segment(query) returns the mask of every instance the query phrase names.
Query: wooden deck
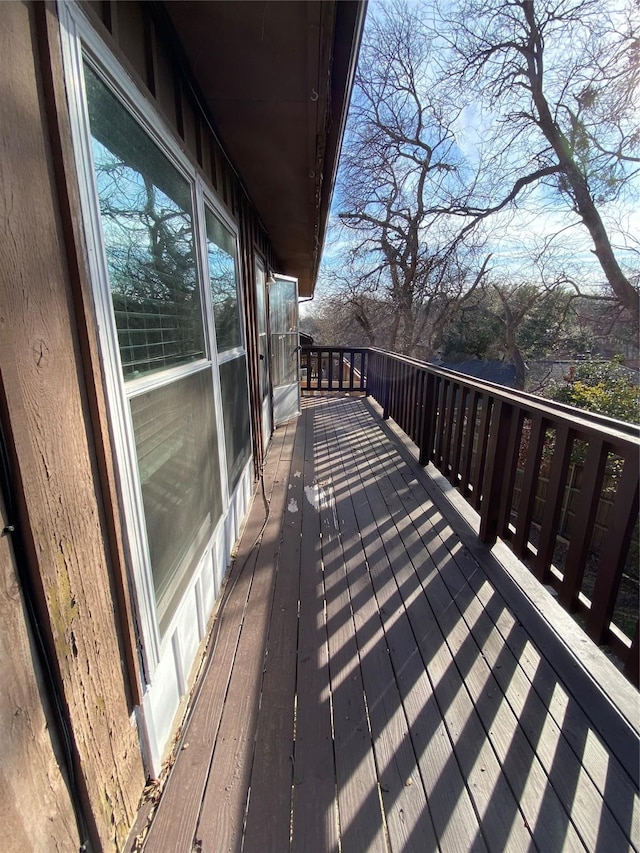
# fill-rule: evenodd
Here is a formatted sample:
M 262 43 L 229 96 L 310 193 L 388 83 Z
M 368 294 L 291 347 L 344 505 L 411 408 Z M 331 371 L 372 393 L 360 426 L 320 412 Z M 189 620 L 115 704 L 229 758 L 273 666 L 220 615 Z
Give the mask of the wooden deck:
M 507 578 L 502 583 L 491 554 L 475 547 L 446 512 L 446 500 L 365 399 L 316 397 L 303 401 L 303 416 L 276 431 L 264 475 L 269 508 L 258 492 L 216 622 L 207 665 L 179 744 L 177 757 L 144 843 L 146 853 L 241 850 L 259 853 L 346 851 L 620 851 L 637 848 L 640 841 L 637 723 L 615 714 L 586 671 Z

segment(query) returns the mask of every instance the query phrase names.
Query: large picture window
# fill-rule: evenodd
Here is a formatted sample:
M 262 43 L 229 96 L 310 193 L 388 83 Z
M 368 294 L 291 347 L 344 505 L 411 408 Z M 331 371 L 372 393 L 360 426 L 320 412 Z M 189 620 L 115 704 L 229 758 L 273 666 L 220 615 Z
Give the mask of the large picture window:
M 142 505 L 159 628 L 163 633 L 212 534 L 223 508 L 215 411 L 213 365 L 207 354 L 200 279 L 197 266 L 192 183 L 184 177 L 88 64 L 84 67 L 96 185 L 114 320 L 137 461 L 137 487 Z

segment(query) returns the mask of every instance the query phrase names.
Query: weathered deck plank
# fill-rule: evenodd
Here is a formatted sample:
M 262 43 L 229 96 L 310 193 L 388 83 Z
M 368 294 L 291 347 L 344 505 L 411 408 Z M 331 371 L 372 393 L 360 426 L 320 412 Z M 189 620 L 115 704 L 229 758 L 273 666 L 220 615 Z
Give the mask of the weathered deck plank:
M 277 569 L 273 602 L 273 614 L 268 634 L 254 756 L 250 781 L 251 791 L 244 836 L 244 851 L 262 853 L 266 850 L 286 850 L 289 845 L 294 742 L 299 586 L 301 551 L 300 523 L 295 515 L 301 511 L 304 494 L 302 477 L 294 475 L 303 468 L 305 449 L 305 432 L 296 429 L 290 470 L 282 472 L 286 485 L 281 541 L 276 560 Z
M 303 484 L 307 489 L 301 519 L 301 531 L 304 555 L 301 561 L 299 614 L 299 641 L 297 675 L 296 737 L 294 757 L 294 784 L 292 794 L 292 819 L 291 850 L 312 853 L 339 850 L 339 825 L 336 794 L 335 758 L 331 714 L 329 664 L 319 516 L 307 497 L 317 498 L 317 480 L 319 476 L 315 454 L 314 418 L 302 416 L 301 424 L 306 434 Z
M 354 615 L 350 594 L 361 561 L 353 556 L 358 551 L 359 535 L 355 522 L 347 527 L 341 514 L 341 497 L 336 492 L 333 478 L 336 465 L 340 465 L 340 455 L 331 452 L 335 437 L 328 419 L 318 419 L 318 431 L 325 451 L 318 459 L 319 470 L 323 475 L 320 485 L 323 496 L 320 515 L 322 535 L 321 542 L 325 579 L 325 588 L 336 770 L 336 780 L 341 840 L 345 847 L 370 851 L 386 851 L 388 847 L 380 799 L 380 792 L 363 681 L 362 666 L 354 628 Z
M 234 663 L 234 671 L 229 686 L 203 800 L 195 839 L 203 853 L 238 850 L 242 839 L 254 749 L 255 732 L 259 713 L 259 695 L 262 683 L 265 646 L 272 612 L 273 588 L 287 496 L 287 486 L 295 429 L 289 428 L 286 432 L 271 497 L 269 515 L 262 536 Z
M 171 791 L 165 802 L 171 801 L 170 808 L 159 809 L 150 827 L 145 846 L 147 851 L 180 850 L 191 850 L 217 735 L 234 664 L 245 609 L 251 588 L 257 552 L 250 547 L 258 535 L 265 515 L 258 510 L 250 514 L 236 561 L 236 568 L 230 577 L 212 642 L 215 648 L 215 677 L 203 677 L 193 711 L 184 730 L 181 745 L 188 744 L 187 749 L 179 751 L 180 760 L 175 762 L 171 776 Z M 265 472 L 268 485 L 272 489 L 286 434 L 284 430 L 275 439 Z
M 305 402 L 302 418 L 277 431 L 265 471 L 271 494 L 270 517 L 260 543 L 254 544 L 264 516 L 258 496 L 238 556 L 245 566 L 231 581 L 221 612 L 211 662 L 183 738 L 190 746 L 180 752 L 148 836 L 146 851 L 230 850 L 319 853 L 331 851 L 603 850 L 638 849 L 640 806 L 627 758 L 615 755 L 590 720 L 582 685 L 579 698 L 558 677 L 555 660 L 546 660 L 478 559 L 467 550 L 443 513 L 433 485 L 363 400 L 317 397 Z

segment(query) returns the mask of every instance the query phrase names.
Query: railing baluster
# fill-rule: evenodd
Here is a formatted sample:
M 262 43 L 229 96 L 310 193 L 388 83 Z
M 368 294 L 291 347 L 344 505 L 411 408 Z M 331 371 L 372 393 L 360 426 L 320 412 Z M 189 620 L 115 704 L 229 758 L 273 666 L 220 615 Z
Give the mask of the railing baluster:
M 520 501 L 516 523 L 516 530 L 513 542 L 513 549 L 517 556 L 524 558 L 528 555 L 528 540 L 534 511 L 536 494 L 540 465 L 546 430 L 546 424 L 541 414 L 535 414 L 532 418 L 528 450 L 525 465 L 521 490 Z
M 423 419 L 422 428 L 419 446 L 419 459 L 420 465 L 425 466 L 432 459 L 435 431 L 435 426 L 437 411 L 437 405 L 436 401 L 437 393 L 437 378 L 431 373 L 427 373 L 423 385 L 423 393 L 422 397 L 423 411 Z
M 507 539 L 511 539 L 510 522 L 517 465 L 525 415 L 525 411 L 519 407 L 514 407 L 506 448 L 502 451 L 505 457 L 504 465 L 505 469 L 505 476 L 501 490 L 498 517 L 498 535 Z
M 630 453 L 624 463 L 609 521 L 607 532 L 601 547 L 601 555 L 592 596 L 591 608 L 587 620 L 587 632 L 598 645 L 605 639 L 614 608 L 626 557 L 637 519 L 639 503 L 638 453 Z
M 456 403 L 459 387 L 458 382 L 450 382 L 445 405 L 445 422 L 442 451 L 442 459 L 441 470 L 445 477 L 450 478 L 450 463 L 451 445 L 456 407 Z
M 469 394 L 468 388 L 462 382 L 459 387 L 452 448 L 451 461 L 450 481 L 455 485 L 458 485 L 461 463 L 461 452 L 465 419 L 466 405 Z
M 435 448 L 434 463 L 438 469 L 442 471 L 443 463 L 443 444 L 445 424 L 445 409 L 450 381 L 448 378 L 438 377 L 438 397 L 436 427 L 435 440 Z
M 462 492 L 464 496 L 468 498 L 471 492 L 470 488 L 471 484 L 470 478 L 473 455 L 474 440 L 476 436 L 476 430 L 477 412 L 479 395 L 475 389 L 471 391 L 467 406 L 466 427 L 464 433 L 464 437 L 460 473 Z
M 479 536 L 482 541 L 489 544 L 493 544 L 499 534 L 501 494 L 505 484 L 507 458 L 503 450 L 507 445 L 515 415 L 513 406 L 504 400 L 497 398 L 493 408 L 484 480 L 482 488 L 482 497 L 480 513 L 480 527 Z
M 550 474 L 542 521 L 537 554 L 533 564 L 533 573 L 542 583 L 547 581 L 555 547 L 557 532 L 565 491 L 573 441 L 573 433 L 566 422 L 562 422 L 557 425 Z
M 565 563 L 564 574 L 559 593 L 559 598 L 562 604 L 569 609 L 573 609 L 577 601 L 581 585 L 594 522 L 596 516 L 607 459 L 607 449 L 601 437 L 599 437 L 592 440 L 588 449 L 577 506 L 573 521 L 569 547 Z
M 479 426 L 475 461 L 473 467 L 473 487 L 474 491 L 473 500 L 473 506 L 479 511 L 482 499 L 482 487 L 487 457 L 487 449 L 491 419 L 491 414 L 493 407 L 493 399 L 487 394 L 483 394 L 479 402 L 482 402 L 482 409 Z

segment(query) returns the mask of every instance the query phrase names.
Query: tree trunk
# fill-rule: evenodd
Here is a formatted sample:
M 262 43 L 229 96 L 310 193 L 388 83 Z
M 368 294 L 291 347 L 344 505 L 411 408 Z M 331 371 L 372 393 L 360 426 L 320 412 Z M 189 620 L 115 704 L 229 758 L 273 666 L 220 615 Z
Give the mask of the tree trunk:
M 544 45 L 535 17 L 533 0 L 523 3 L 523 9 L 529 30 L 529 40 L 527 56 L 527 74 L 535 107 L 538 113 L 538 126 L 553 149 L 569 187 L 576 211 L 581 218 L 591 237 L 594 247 L 594 251 L 602 270 L 618 301 L 630 314 L 636 324 L 640 323 L 640 305 L 637 293 L 622 271 L 614 254 L 608 235 L 588 186 L 587 180 L 573 158 L 569 141 L 553 118 L 543 87 L 543 57 Z

